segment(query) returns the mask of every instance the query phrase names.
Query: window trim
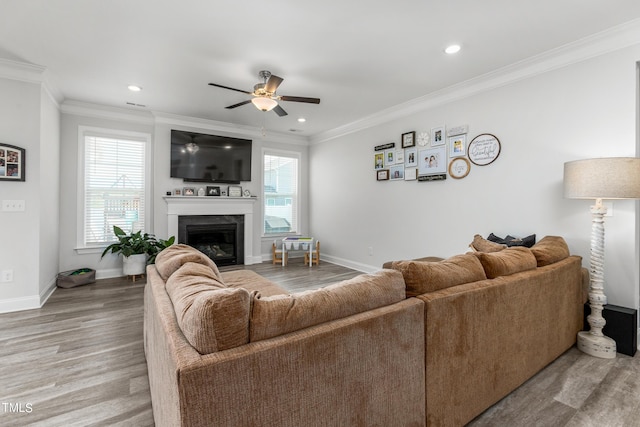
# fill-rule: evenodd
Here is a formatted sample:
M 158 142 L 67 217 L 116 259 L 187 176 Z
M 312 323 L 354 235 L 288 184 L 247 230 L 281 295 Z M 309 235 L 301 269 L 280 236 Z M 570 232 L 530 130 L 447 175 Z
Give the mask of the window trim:
M 275 238 L 289 236 L 301 235 L 301 231 L 303 227 L 301 212 L 301 192 L 302 170 L 302 156 L 301 152 L 268 148 L 263 147 L 262 149 L 260 162 L 261 166 L 261 176 L 260 174 L 262 200 L 261 207 L 261 238 Z M 297 202 L 295 205 L 297 216 L 298 230 L 295 232 L 265 233 L 265 206 L 266 200 L 264 188 L 265 185 L 264 180 L 265 169 L 264 171 L 264 157 L 267 155 L 295 158 L 298 164 L 297 171 L 297 181 L 296 185 L 297 193 Z M 294 206 L 293 202 L 291 206 Z
M 135 140 L 144 142 L 145 146 L 145 220 L 144 226 L 145 232 L 150 233 L 152 221 L 153 207 L 152 191 L 153 185 L 152 181 L 153 175 L 153 171 L 151 147 L 151 134 L 140 132 L 87 126 L 79 125 L 78 130 L 77 186 L 76 211 L 76 245 L 75 250 L 77 254 L 100 253 L 108 244 L 98 245 L 85 245 L 84 238 L 84 234 L 85 220 L 84 216 L 85 208 L 85 140 L 86 136 L 95 136 L 109 138 L 117 138 Z

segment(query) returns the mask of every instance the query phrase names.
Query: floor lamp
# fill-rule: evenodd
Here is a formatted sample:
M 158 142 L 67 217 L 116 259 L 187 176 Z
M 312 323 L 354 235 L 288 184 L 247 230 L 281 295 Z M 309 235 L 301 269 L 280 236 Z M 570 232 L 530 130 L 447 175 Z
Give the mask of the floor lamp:
M 640 199 L 640 158 L 596 158 L 568 162 L 564 164 L 564 194 L 566 198 L 583 199 L 595 199 L 595 204 L 591 206 L 592 222 L 590 258 L 590 277 L 589 300 L 591 312 L 587 319 L 590 326 L 590 331 L 582 331 L 578 333 L 577 342 L 578 349 L 589 355 L 604 358 L 616 358 L 616 344 L 614 340 L 604 335 L 602 330 L 606 323 L 602 315 L 603 307 L 607 302 L 604 290 L 604 216 L 607 211 L 601 200 L 606 199 Z

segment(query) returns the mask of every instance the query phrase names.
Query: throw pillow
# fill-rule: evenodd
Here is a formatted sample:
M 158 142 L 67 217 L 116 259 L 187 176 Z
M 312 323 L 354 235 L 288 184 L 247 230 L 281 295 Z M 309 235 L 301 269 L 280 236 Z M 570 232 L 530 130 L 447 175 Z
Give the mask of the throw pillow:
M 537 261 L 537 266 L 542 267 L 546 265 L 552 264 L 568 257 L 570 254 L 568 246 L 565 240 L 559 236 L 546 236 L 533 246 L 531 250 Z
M 199 263 L 209 267 L 214 273 L 220 282 L 224 282 L 215 263 L 208 256 L 194 248 L 185 244 L 174 244 L 163 250 L 156 256 L 155 265 L 158 272 L 165 282 L 168 278 L 183 265 L 189 262 Z
M 288 295 L 280 295 L 262 298 L 258 295 L 254 295 L 249 328 L 251 342 L 267 339 L 315 325 L 342 318 L 399 302 L 405 299 L 405 286 L 402 276 L 399 272 L 391 270 L 382 270 L 372 274 L 363 274 L 351 279 L 319 289 Z
M 492 233 L 486 239 L 492 242 L 506 245 L 507 247 L 518 246 L 522 246 L 530 248 L 535 244 L 536 240 L 536 234 L 531 235 L 523 238 L 519 238 L 508 235 L 504 238 L 499 237 Z
M 442 289 L 466 283 L 483 280 L 487 278 L 481 263 L 475 255 L 471 254 L 460 254 L 439 262 L 401 261 L 393 261 L 390 267 L 401 272 L 405 281 L 407 297 L 416 296 Z
M 503 250 L 506 246 L 506 245 L 493 242 L 489 240 L 485 239 L 480 235 L 476 233 L 473 240 L 469 246 L 475 251 L 484 252 L 495 252 Z
M 247 290 L 239 288 L 234 289 L 228 288 L 216 279 L 215 275 L 207 266 L 196 263 L 186 263 L 170 276 L 166 283 L 166 290 L 173 304 L 178 324 L 185 337 L 194 348 L 201 354 L 206 354 L 239 346 L 248 343 L 249 337 L 248 332 L 249 318 L 251 303 L 251 295 Z
M 511 247 L 499 252 L 491 253 L 485 253 L 479 252 L 475 253 L 481 263 L 487 278 L 492 279 L 501 276 L 509 275 L 524 271 L 535 269 L 537 265 L 536 260 L 530 249 L 523 247 Z

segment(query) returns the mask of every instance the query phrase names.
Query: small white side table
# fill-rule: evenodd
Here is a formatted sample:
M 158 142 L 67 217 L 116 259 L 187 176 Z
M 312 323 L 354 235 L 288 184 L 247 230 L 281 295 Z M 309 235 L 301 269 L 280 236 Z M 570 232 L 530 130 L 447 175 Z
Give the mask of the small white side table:
M 282 239 L 282 264 L 284 267 L 286 258 L 285 253 L 293 251 L 309 251 L 309 267 L 311 267 L 313 258 L 312 257 L 314 237 L 286 237 Z M 307 247 L 306 249 L 302 249 L 305 244 Z

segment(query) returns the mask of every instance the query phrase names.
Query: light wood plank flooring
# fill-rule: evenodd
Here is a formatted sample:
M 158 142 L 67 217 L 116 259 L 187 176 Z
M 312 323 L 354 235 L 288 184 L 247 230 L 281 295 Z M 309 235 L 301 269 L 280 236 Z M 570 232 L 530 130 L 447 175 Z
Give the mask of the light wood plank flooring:
M 72 289 L 57 289 L 42 309 L 0 314 L 0 426 L 153 426 L 153 421 L 142 339 L 142 304 L 144 281 L 131 282 L 125 278 L 101 280 L 94 284 Z M 521 387 L 472 422 L 472 426 L 640 426 L 640 356 L 632 357 L 620 355 L 614 360 L 602 360 L 585 355 L 573 348 Z M 292 291 L 311 289 L 356 276 L 358 272 L 324 262 L 312 268 L 302 265 L 301 260 L 292 259 L 287 267 L 276 266 L 266 263 L 243 267 L 226 267 L 221 270 L 251 269 Z

